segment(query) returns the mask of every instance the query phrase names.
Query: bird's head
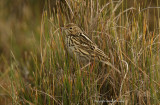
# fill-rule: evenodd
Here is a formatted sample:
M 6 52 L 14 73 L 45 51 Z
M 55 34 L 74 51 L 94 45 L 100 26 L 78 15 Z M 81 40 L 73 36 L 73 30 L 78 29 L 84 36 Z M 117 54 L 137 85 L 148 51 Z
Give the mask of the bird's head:
M 64 29 L 65 33 L 68 35 L 78 35 L 78 33 L 82 33 L 82 31 L 77 25 L 73 23 L 68 23 L 70 24 L 65 25 L 63 29 Z

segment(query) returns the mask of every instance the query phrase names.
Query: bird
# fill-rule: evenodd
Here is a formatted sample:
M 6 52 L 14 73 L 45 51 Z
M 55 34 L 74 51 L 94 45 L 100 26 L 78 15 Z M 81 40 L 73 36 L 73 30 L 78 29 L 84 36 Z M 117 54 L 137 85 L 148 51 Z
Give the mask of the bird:
M 86 64 L 91 62 L 94 61 L 99 61 L 111 67 L 116 71 L 119 73 L 121 73 L 116 67 L 109 62 L 109 58 L 110 59 L 96 44 L 88 37 L 87 36 L 82 30 L 82 29 L 77 26 L 77 25 L 73 23 L 68 23 L 70 24 L 66 24 L 63 28 L 62 26 L 62 30 L 64 30 L 66 34 L 64 36 L 65 43 L 65 47 L 67 51 L 71 57 L 77 59 L 75 60 L 82 64 Z
M 63 29 L 65 32 L 66 33 L 64 38 L 65 42 L 65 46 L 67 51 L 71 57 L 75 58 L 78 62 L 82 62 L 85 63 L 90 62 L 94 60 L 97 61 L 101 61 L 103 62 L 109 60 L 109 58 L 95 43 L 85 34 L 84 33 L 81 28 L 77 26 L 77 25 L 73 23 L 68 23 L 70 24 L 66 24 L 63 28 Z

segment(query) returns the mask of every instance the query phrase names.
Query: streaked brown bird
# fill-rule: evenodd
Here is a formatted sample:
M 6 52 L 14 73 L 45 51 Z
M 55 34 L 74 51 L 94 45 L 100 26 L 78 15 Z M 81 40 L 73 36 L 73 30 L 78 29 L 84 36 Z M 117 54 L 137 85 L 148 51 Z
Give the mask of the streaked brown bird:
M 73 23 L 70 23 L 66 25 L 65 24 L 64 28 L 63 28 L 66 34 L 64 39 L 65 41 L 65 46 L 70 56 L 74 57 L 75 58 L 80 62 L 87 63 L 85 62 L 89 62 L 93 60 L 96 60 L 104 62 L 108 60 L 109 59 L 104 52 L 100 49 L 98 47 L 94 42 L 89 39 L 77 25 Z

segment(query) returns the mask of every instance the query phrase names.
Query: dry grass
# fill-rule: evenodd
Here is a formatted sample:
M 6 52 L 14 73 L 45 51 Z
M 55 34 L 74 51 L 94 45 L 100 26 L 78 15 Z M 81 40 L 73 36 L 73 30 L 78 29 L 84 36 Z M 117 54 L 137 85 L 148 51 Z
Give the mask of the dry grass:
M 155 29 L 151 32 L 149 28 L 149 10 L 151 9 L 137 3 L 134 4 L 134 8 L 124 8 L 127 2 L 122 0 L 116 1 L 111 0 L 107 2 L 95 0 L 85 0 L 87 1 L 79 0 L 77 1 L 65 0 L 65 4 L 57 2 L 57 8 L 52 10 L 50 6 L 50 2 L 45 2 L 46 11 L 45 9 L 42 15 L 40 29 L 33 33 L 28 33 L 32 35 L 25 39 L 28 52 L 24 52 L 23 59 L 20 59 L 19 50 L 19 46 L 15 44 L 16 36 L 11 36 L 11 47 L 9 61 L 2 53 L 0 60 L 2 63 L 0 67 L 3 68 L 1 72 L 0 79 L 1 96 L 0 100 L 1 102 L 5 99 L 6 101 L 10 100 L 14 104 L 45 104 L 49 105 L 56 104 L 85 104 L 89 105 L 110 103 L 115 104 L 155 104 L 155 105 L 160 103 L 160 76 L 159 78 L 160 72 L 160 49 L 159 22 L 159 7 L 153 7 L 157 13 L 153 18 L 156 22 L 154 25 Z M 63 38 L 64 33 L 60 29 L 60 27 L 69 22 L 75 23 L 82 28 L 89 36 L 110 58 L 109 62 L 114 66 L 112 67 L 98 62 L 94 62 L 94 66 L 87 65 L 84 67 L 80 67 L 78 63 L 67 54 L 64 47 Z M 118 69 L 120 72 L 119 74 L 114 68 Z M 23 45 L 21 48 L 25 48 Z M 38 43 L 38 38 L 40 38 Z

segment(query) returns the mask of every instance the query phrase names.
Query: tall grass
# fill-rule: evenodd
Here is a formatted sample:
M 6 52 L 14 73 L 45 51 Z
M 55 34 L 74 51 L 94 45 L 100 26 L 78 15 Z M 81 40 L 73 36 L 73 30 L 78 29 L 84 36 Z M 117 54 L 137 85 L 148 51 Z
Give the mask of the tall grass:
M 135 3 L 135 8 L 124 8 L 127 2 L 121 1 L 114 1 L 110 0 L 107 2 L 95 0 L 77 1 L 65 0 L 65 5 L 57 1 L 57 8 L 52 10 L 49 2 L 45 3 L 47 8 L 42 14 L 40 38 L 40 43 L 38 48 L 35 48 L 35 51 L 30 52 L 30 56 L 25 59 L 28 59 L 27 65 L 29 72 L 28 76 L 25 79 L 25 74 L 19 72 L 23 63 L 19 63 L 13 53 L 11 53 L 11 63 L 9 67 L 9 78 L 11 86 L 11 90 L 7 88 L 7 90 L 2 86 L 0 86 L 2 89 L 6 91 L 13 103 L 11 104 L 36 104 L 45 105 L 62 104 L 66 105 L 77 104 L 85 104 L 89 105 L 110 103 L 113 104 L 155 104 L 155 105 L 160 103 L 160 71 L 159 73 L 160 67 L 159 63 L 160 61 L 160 39 L 158 27 L 159 27 L 159 20 L 153 16 L 156 22 L 155 25 L 156 29 L 152 32 L 149 31 L 149 24 L 148 20 L 149 16 L 149 9 L 144 6 Z M 109 62 L 115 67 L 113 68 L 100 62 L 93 62 L 94 65 L 89 65 L 82 67 L 73 59 L 69 56 L 65 50 L 64 42 L 63 41 L 65 33 L 59 28 L 70 22 L 75 23 L 83 29 L 86 33 L 110 58 Z M 158 19 L 159 17 L 159 8 L 154 8 L 158 10 Z M 120 73 L 116 72 L 114 68 L 118 69 Z M 37 52 L 41 54 L 37 56 Z

